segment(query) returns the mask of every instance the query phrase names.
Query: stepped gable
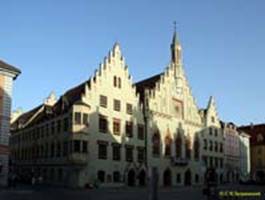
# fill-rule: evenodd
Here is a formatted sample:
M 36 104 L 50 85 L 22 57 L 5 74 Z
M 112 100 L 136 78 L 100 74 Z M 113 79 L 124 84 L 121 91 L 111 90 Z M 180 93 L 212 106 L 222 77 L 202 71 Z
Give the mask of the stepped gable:
M 138 82 L 134 84 L 136 86 L 136 90 L 140 95 L 140 101 L 143 102 L 144 102 L 144 97 L 145 97 L 144 95 L 145 89 L 149 89 L 150 90 L 154 88 L 155 88 L 157 81 L 158 83 L 161 79 L 161 75 L 164 73 L 160 73 L 160 74 L 155 75 L 151 77 Z

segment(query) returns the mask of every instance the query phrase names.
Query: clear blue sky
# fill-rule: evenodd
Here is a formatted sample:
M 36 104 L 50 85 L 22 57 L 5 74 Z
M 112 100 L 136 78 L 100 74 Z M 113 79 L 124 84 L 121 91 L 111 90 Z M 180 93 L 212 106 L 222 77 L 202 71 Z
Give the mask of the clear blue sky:
M 265 35 L 265 0 L 259 0 L 246 1 L 240 0 L 181 0 L 171 0 L 155 1 L 133 0 L 92 1 L 86 0 L 44 0 L 40 1 L 32 0 L 10 0 L 0 2 L 0 58 L 22 69 L 22 74 L 15 82 L 13 93 L 13 109 L 20 107 L 25 111 L 42 103 L 44 98 L 53 90 L 59 95 L 70 88 L 89 78 L 111 48 L 115 41 L 119 41 L 134 81 L 140 80 L 163 70 L 169 62 L 170 54 L 169 48 L 173 30 L 173 20 L 177 21 L 179 37 L 182 44 L 185 69 L 191 86 L 199 107 L 205 107 L 210 95 L 215 96 L 217 102 L 219 115 L 223 120 L 233 121 L 239 125 L 244 124 L 265 122 L 265 94 L 264 90 L 265 82 L 265 57 L 264 53 Z

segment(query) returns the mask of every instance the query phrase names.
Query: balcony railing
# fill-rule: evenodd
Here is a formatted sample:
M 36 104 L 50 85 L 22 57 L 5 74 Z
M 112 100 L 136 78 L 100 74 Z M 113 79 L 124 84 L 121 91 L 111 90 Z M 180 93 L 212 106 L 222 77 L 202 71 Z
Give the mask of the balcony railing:
M 187 166 L 189 162 L 189 160 L 185 158 L 183 158 L 171 157 L 171 164 L 174 166 Z

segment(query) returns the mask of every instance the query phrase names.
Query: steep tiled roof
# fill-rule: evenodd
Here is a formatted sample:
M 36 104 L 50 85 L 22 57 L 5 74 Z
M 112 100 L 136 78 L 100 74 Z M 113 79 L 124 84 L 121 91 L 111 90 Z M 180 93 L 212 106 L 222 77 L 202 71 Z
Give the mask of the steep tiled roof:
M 24 125 L 39 109 L 44 105 L 42 104 L 32 109 L 27 112 L 24 113 L 15 120 L 11 125 L 11 129 L 16 129 L 19 122 L 20 125 Z
M 243 126 L 239 127 L 239 130 L 243 131 L 247 133 L 251 136 L 250 139 L 250 141 L 251 145 L 264 144 L 265 144 L 265 124 L 259 124 L 255 125 Z M 260 134 L 263 136 L 263 140 L 262 141 L 258 141 L 258 136 Z
M 63 95 L 60 98 L 54 106 L 53 108 L 53 112 L 55 112 L 57 114 L 63 113 L 64 112 L 70 107 L 77 101 L 81 100 L 81 96 L 85 91 L 85 86 L 87 83 L 87 81 L 69 90 Z
M 161 74 L 158 74 L 149 78 L 145 79 L 134 84 L 136 86 L 136 90 L 140 95 L 140 99 L 143 103 L 144 99 L 144 90 L 147 89 L 153 89 L 158 81 L 160 81 L 161 77 L 161 75 L 164 73 L 159 73 Z
M 37 123 L 49 118 L 53 117 L 53 116 L 61 114 L 65 112 L 77 101 L 81 100 L 81 96 L 85 91 L 85 85 L 89 82 L 87 81 L 79 85 L 66 91 L 55 104 L 54 106 L 50 106 L 48 105 L 42 104 L 23 114 L 14 122 L 11 124 L 12 129 L 16 129 L 18 124 L 23 125 L 37 112 L 38 112 L 40 108 L 44 106 L 44 107 L 43 111 L 38 114 L 38 116 L 30 123 Z
M 0 60 L 0 70 L 1 68 L 15 73 L 17 74 L 20 74 L 21 72 L 19 69 L 4 62 L 5 61 Z

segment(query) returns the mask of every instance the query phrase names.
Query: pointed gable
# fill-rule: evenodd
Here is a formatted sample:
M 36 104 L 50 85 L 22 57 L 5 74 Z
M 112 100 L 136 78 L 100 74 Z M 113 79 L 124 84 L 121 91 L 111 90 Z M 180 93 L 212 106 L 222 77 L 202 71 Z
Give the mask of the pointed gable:
M 207 126 L 215 126 L 220 127 L 220 122 L 218 114 L 216 105 L 215 100 L 213 96 L 212 95 L 209 99 L 205 114 L 205 122 Z

